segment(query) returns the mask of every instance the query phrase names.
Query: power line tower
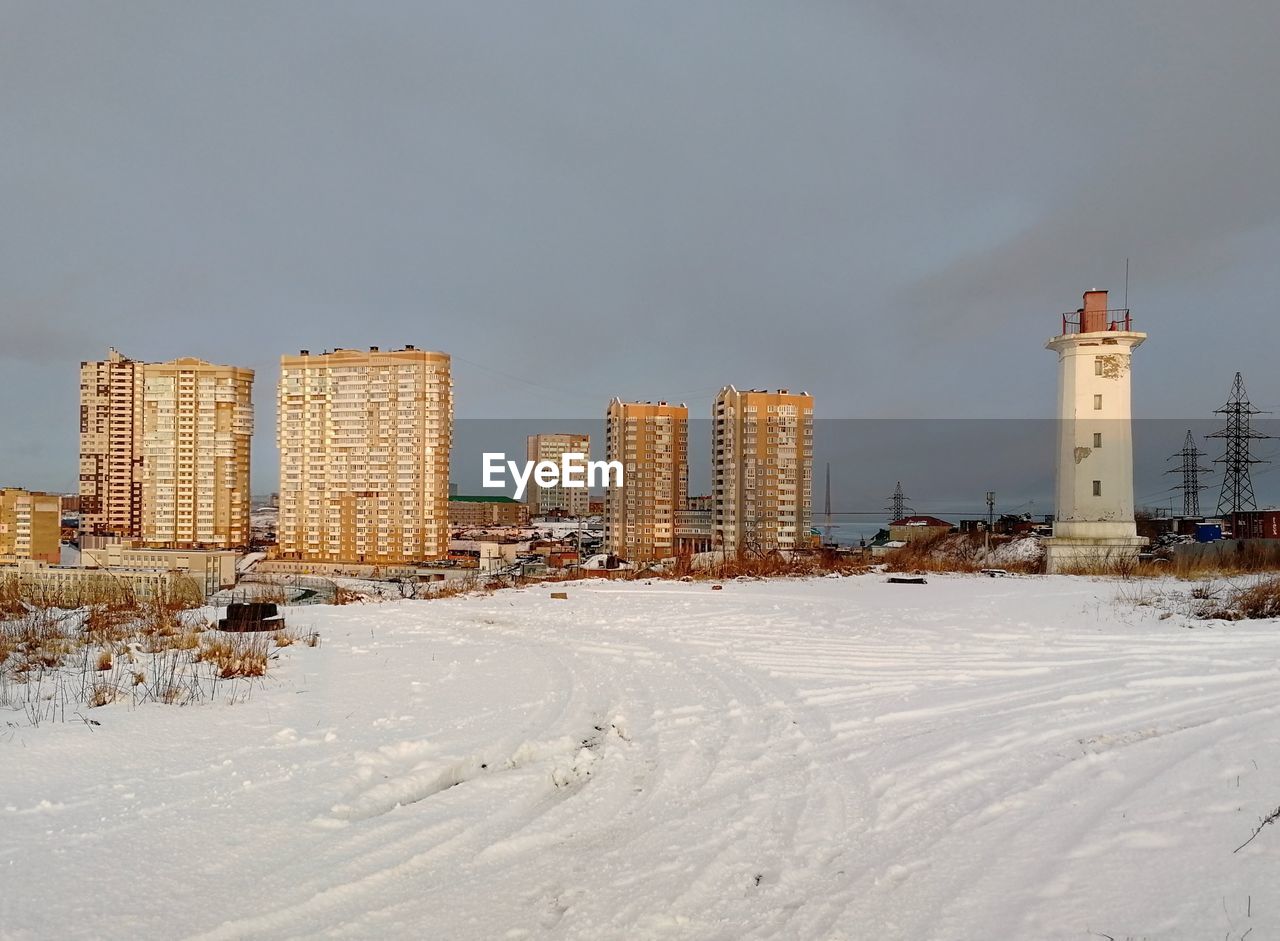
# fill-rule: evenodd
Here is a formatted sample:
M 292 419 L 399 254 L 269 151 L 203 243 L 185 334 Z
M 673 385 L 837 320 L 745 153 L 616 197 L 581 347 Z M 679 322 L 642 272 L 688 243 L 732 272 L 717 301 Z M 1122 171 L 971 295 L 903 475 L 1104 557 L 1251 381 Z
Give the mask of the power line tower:
M 1165 474 L 1180 474 L 1183 482 L 1169 489 L 1182 492 L 1183 516 L 1189 518 L 1196 518 L 1200 516 L 1200 492 L 1208 487 L 1200 482 L 1200 473 L 1213 473 L 1210 468 L 1200 466 L 1200 459 L 1207 455 L 1197 445 L 1191 430 L 1188 430 L 1183 448 L 1179 452 L 1175 452 L 1168 460 L 1180 460 L 1181 464 L 1167 470 Z
M 890 499 L 892 504 L 885 508 L 891 511 L 891 522 L 895 522 L 905 517 L 910 508 L 906 504 L 907 497 L 904 495 L 901 482 L 898 481 L 894 492 Z
M 1241 373 L 1237 371 L 1228 403 L 1214 412 L 1225 416 L 1227 426 L 1207 437 L 1226 439 L 1226 452 L 1213 463 L 1225 464 L 1223 485 L 1217 510 L 1219 516 L 1257 509 L 1250 471 L 1251 465 L 1268 462 L 1253 458 L 1250 453 L 1251 441 L 1271 437 L 1252 429 L 1252 417 L 1263 412 L 1254 408 L 1247 397 Z
M 830 545 L 832 538 L 832 529 L 831 488 L 830 463 L 826 462 L 825 510 L 825 535 L 824 540 L 826 544 Z

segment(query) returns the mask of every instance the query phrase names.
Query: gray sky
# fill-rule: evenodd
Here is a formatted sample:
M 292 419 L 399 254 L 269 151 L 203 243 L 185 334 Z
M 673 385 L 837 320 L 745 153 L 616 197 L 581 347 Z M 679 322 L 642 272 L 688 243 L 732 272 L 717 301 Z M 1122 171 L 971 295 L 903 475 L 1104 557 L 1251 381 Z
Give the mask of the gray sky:
M 453 353 L 458 417 L 598 418 L 610 396 L 683 400 L 701 417 L 719 385 L 807 388 L 823 417 L 1043 417 L 1052 413 L 1055 362 L 1042 345 L 1085 288 L 1110 288 L 1121 306 L 1126 256 L 1131 259 L 1130 306 L 1151 338 L 1137 355 L 1134 397 L 1143 416 L 1200 418 L 1223 401 L 1238 368 L 1261 407 L 1280 405 L 1277 370 L 1280 220 L 1280 3 L 1258 2 L 757 2 L 228 2 L 0 2 L 0 483 L 74 489 L 78 363 L 114 346 L 140 360 L 189 355 L 256 368 L 255 491 L 275 488 L 274 390 L 281 352 L 412 343 Z

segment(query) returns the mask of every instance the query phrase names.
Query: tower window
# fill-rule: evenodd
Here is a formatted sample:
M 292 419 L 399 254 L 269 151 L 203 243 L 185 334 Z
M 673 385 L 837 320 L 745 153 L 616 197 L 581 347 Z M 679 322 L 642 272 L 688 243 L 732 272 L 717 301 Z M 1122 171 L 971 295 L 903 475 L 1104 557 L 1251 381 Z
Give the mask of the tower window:
M 1103 406 L 1102 405 L 1102 394 L 1095 394 L 1093 398 L 1093 404 L 1094 410 L 1101 410 Z
M 1099 376 L 1103 375 L 1103 362 L 1101 357 L 1095 357 L 1094 361 L 1095 371 L 1095 375 Z
M 1093 447 L 1097 449 L 1102 447 L 1102 434 L 1099 432 L 1095 432 L 1093 435 Z
M 1102 482 L 1099 480 L 1093 480 L 1093 494 L 1096 498 L 1102 496 Z

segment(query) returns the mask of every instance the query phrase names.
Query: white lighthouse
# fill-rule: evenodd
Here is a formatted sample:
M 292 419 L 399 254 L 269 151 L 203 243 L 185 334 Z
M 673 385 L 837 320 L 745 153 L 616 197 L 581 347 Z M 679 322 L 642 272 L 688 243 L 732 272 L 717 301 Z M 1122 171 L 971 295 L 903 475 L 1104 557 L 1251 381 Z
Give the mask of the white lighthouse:
M 1132 353 L 1146 338 L 1146 334 L 1132 331 L 1129 310 L 1108 310 L 1107 291 L 1086 291 L 1080 310 L 1062 317 L 1062 332 L 1046 344 L 1059 356 L 1058 429 L 1054 536 L 1047 541 L 1047 571 L 1057 573 L 1133 562 L 1146 540 L 1137 536 L 1134 512 L 1132 420 L 1130 382 Z

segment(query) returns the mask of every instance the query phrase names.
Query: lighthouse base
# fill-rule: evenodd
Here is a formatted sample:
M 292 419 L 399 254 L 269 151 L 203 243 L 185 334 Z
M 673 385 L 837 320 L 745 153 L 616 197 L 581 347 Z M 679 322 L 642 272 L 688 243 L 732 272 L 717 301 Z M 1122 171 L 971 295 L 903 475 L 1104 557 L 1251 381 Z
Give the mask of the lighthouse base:
M 1138 560 L 1139 552 L 1149 544 L 1145 537 L 1131 536 L 1108 536 L 1091 537 L 1074 535 L 1048 538 L 1042 541 L 1046 549 L 1046 570 L 1048 574 L 1103 574 L 1113 571 L 1123 571 L 1132 567 Z

